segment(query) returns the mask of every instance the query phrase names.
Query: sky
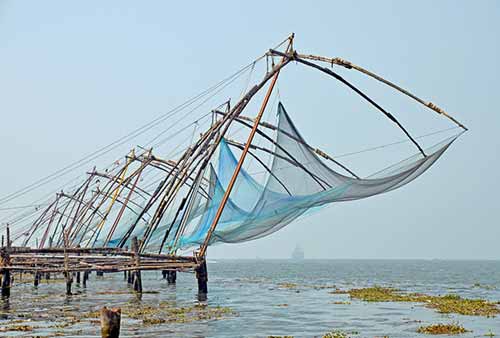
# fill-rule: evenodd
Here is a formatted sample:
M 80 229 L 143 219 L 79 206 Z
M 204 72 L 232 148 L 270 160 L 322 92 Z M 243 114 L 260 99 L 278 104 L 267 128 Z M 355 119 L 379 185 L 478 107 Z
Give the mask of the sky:
M 5 196 L 121 137 L 245 65 L 293 32 L 296 36 L 295 47 L 299 52 L 342 57 L 383 75 L 444 108 L 470 128 L 452 147 L 437 164 L 416 181 L 397 191 L 359 201 L 336 204 L 298 221 L 268 237 L 247 243 L 215 246 L 209 249 L 209 258 L 287 258 L 297 244 L 304 249 L 306 258 L 435 259 L 500 259 L 498 208 L 500 153 L 498 98 L 500 69 L 499 62 L 500 4 L 496 1 L 314 1 L 222 1 L 218 2 L 116 1 L 0 1 L 0 141 L 3 146 L 0 173 L 0 196 Z M 279 80 L 280 98 L 307 140 L 332 154 L 344 153 L 403 139 L 402 135 L 376 112 L 361 105 L 353 95 L 324 77 L 293 64 Z M 350 72 L 342 72 L 379 98 L 416 136 L 451 126 L 449 121 Z M 358 168 L 371 168 L 373 158 L 348 161 Z M 30 204 L 30 196 L 23 196 L 7 206 Z

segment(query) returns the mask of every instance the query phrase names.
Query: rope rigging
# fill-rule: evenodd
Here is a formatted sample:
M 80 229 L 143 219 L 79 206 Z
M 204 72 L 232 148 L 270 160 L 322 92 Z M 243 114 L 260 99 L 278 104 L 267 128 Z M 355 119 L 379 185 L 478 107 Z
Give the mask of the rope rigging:
M 158 117 L 92 153 L 27 186 L 0 199 L 1 206 L 76 169 L 151 130 L 157 133 L 145 135 L 147 142 L 132 149 L 130 155 L 113 162 L 102 172 L 92 171 L 73 179 L 70 187 L 56 194 L 56 199 L 42 197 L 39 203 L 0 209 L 16 211 L 8 226 L 14 226 L 15 238 L 23 238 L 26 245 L 36 241 L 38 247 L 43 248 L 48 238 L 57 247 L 64 243 L 86 247 L 115 247 L 121 249 L 130 245 L 133 237 L 139 238 L 138 252 L 175 255 L 178 250 L 199 246 L 195 259 L 203 261 L 208 246 L 216 242 L 235 243 L 260 238 L 280 229 L 307 212 L 335 202 L 356 200 L 387 192 L 407 184 L 427 170 L 444 152 L 459 135 L 451 137 L 436 150 L 423 149 L 416 140 L 450 131 L 463 126 L 443 129 L 415 137 L 390 113 L 355 86 L 332 70 L 311 61 L 325 61 L 293 51 L 293 34 L 279 45 L 284 51 L 273 49 L 226 78 Z M 382 113 L 403 131 L 407 139 L 332 156 L 308 143 L 301 135 L 279 99 L 280 91 L 273 93 L 279 74 L 292 60 L 318 70 L 341 82 Z M 370 176 L 361 178 L 337 159 L 381 149 L 410 141 L 423 157 L 418 154 Z M 239 79 L 243 82 L 243 89 L 236 104 L 228 100 L 213 110 L 204 110 L 209 103 Z M 249 102 L 267 89 L 256 118 L 243 116 Z M 252 86 L 257 63 L 266 58 L 267 72 Z M 268 103 L 278 111 L 276 126 L 262 120 L 269 110 Z M 428 107 L 450 118 L 435 105 L 421 101 Z M 235 136 L 246 127 L 250 130 L 246 142 L 243 135 Z M 331 62 L 349 68 L 350 63 L 337 59 Z M 152 129 L 167 121 L 171 123 L 159 131 Z M 266 173 L 265 179 L 258 181 L 251 176 Z M 248 172 L 254 166 L 263 167 L 264 171 Z M 268 156 L 268 164 L 262 156 Z

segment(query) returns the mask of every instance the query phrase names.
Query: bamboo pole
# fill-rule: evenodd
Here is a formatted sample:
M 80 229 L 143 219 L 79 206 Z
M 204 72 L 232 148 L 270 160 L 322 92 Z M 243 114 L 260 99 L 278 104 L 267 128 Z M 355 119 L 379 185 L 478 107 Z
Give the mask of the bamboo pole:
M 130 189 L 122 206 L 118 213 L 118 214 L 104 242 L 103 246 L 107 246 L 113 235 L 119 222 L 132 195 L 138 183 L 141 176 L 142 172 L 146 166 L 151 162 L 147 161 L 143 163 L 142 162 L 140 167 L 136 172 L 136 177 L 132 186 Z
M 141 293 L 142 293 L 142 282 L 140 266 L 139 244 L 138 243 L 137 237 L 132 238 L 132 250 L 134 253 L 134 260 L 133 262 L 135 266 L 133 282 L 134 291 Z
M 68 253 L 67 253 L 66 249 L 68 246 L 69 240 L 68 236 L 70 236 L 66 230 L 64 233 L 64 273 L 66 281 L 66 295 L 71 295 L 71 287 L 73 280 L 72 272 L 69 269 Z
M 271 95 L 273 89 L 277 81 L 280 71 L 278 70 L 273 76 L 270 84 L 259 112 L 255 120 L 254 125 L 249 135 L 243 151 L 223 197 L 205 238 L 204 242 L 200 248 L 198 255 L 204 262 L 206 250 L 209 244 L 212 235 L 217 225 L 234 186 L 235 183 L 254 137 Z M 284 56 L 280 64 L 284 64 L 288 57 Z M 293 40 L 292 36 L 288 49 L 290 48 Z
M 444 116 L 466 131 L 469 130 L 465 126 L 441 108 L 429 101 L 426 101 L 418 97 L 407 90 L 384 78 L 366 69 L 354 64 L 351 62 L 338 57 L 332 58 L 307 54 L 298 54 L 297 56 L 302 59 L 306 59 L 323 62 L 333 65 L 338 65 L 348 69 L 353 69 L 371 77 L 389 86 L 414 100 L 439 114 Z
M 8 224 L 6 230 L 6 245 L 5 247 L 2 239 L 2 247 L 0 253 L 0 271 L 2 272 L 0 286 L 1 284 L 1 292 L 2 296 L 8 297 L 10 296 L 11 282 L 11 272 L 9 268 L 11 264 L 10 257 L 10 229 Z M 2 238 L 3 240 L 3 235 Z
M 324 73 L 329 75 L 345 85 L 373 106 L 399 127 L 403 132 L 417 148 L 423 156 L 423 158 L 427 156 L 419 144 L 412 136 L 408 131 L 392 114 L 387 111 L 376 102 L 355 86 L 353 85 L 338 74 L 327 68 L 318 65 L 314 63 L 301 58 L 297 57 L 297 53 L 293 55 L 293 60 L 318 70 Z M 271 50 L 270 52 L 273 54 L 286 56 L 285 54 L 279 51 Z

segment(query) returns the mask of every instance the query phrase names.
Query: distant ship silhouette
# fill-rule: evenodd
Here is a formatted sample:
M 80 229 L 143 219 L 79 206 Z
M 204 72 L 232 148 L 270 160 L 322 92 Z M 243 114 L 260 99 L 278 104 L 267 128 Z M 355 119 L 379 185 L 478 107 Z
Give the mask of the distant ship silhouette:
M 303 260 L 304 258 L 304 252 L 302 248 L 298 245 L 296 245 L 296 246 L 292 253 L 291 258 L 291 259 L 296 260 Z

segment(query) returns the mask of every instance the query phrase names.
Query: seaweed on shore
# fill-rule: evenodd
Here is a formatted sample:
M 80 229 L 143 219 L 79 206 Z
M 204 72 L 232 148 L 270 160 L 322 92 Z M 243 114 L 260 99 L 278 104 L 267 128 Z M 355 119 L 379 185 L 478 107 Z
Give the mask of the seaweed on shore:
M 440 323 L 436 324 L 432 324 L 427 326 L 422 326 L 417 329 L 417 333 L 435 335 L 455 335 L 462 334 L 468 332 L 464 327 L 457 323 L 453 323 L 447 324 Z
M 32 331 L 33 329 L 33 327 L 28 325 L 13 325 L 11 326 L 5 326 L 0 328 L 0 332 L 17 331 L 23 331 L 21 332 Z
M 329 293 L 335 294 L 348 294 L 351 298 L 369 302 L 407 302 L 424 303 L 426 307 L 434 309 L 440 313 L 452 313 L 464 315 L 477 316 L 493 317 L 500 314 L 500 309 L 495 303 L 480 299 L 471 299 L 463 298 L 457 295 L 452 295 L 436 296 L 417 293 L 404 293 L 398 289 L 386 287 L 376 286 L 372 287 L 347 290 L 336 290 Z
M 129 305 L 122 307 L 122 316 L 142 321 L 143 325 L 154 325 L 166 323 L 186 323 L 201 320 L 215 320 L 222 319 L 229 316 L 234 316 L 235 312 L 231 308 L 217 306 L 215 307 L 210 307 L 204 304 L 197 304 L 193 306 L 179 307 L 174 307 L 170 302 L 161 302 L 158 306 L 147 305 L 141 306 L 133 305 Z M 82 317 L 89 318 L 99 318 L 100 314 L 99 311 L 86 312 Z
M 281 282 L 283 283 L 279 283 L 278 286 L 279 288 L 292 289 L 296 289 L 298 286 L 298 284 L 289 282 Z
M 348 334 L 344 332 L 337 330 L 330 332 L 323 335 L 323 338 L 349 338 Z

